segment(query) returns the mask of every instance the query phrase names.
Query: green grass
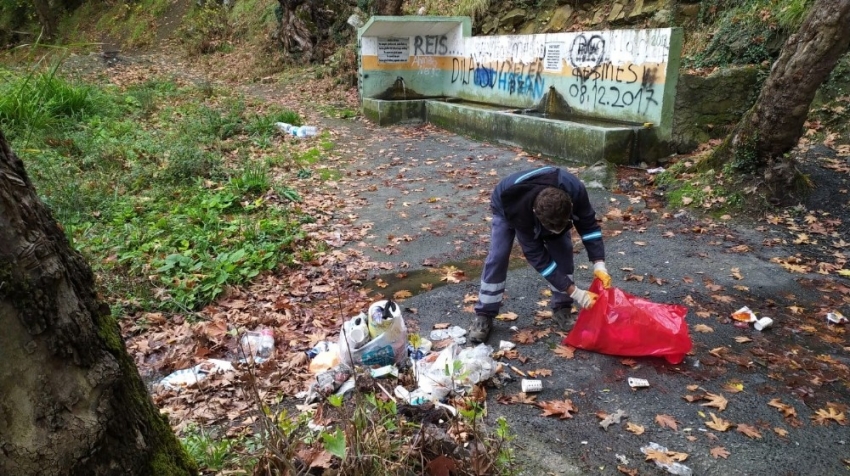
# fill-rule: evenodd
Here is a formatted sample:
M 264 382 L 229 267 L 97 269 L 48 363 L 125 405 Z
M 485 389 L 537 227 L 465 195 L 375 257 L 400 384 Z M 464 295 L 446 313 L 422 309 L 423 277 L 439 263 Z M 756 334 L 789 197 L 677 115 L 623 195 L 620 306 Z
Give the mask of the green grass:
M 302 198 L 290 185 L 275 179 L 270 167 L 292 157 L 287 141 L 275 136 L 273 124 L 278 121 L 302 122 L 295 112 L 280 109 L 261 114 L 247 106 L 241 97 L 199 87 L 181 87 L 167 79 L 156 79 L 120 90 L 116 87 L 71 83 L 51 70 L 27 75 L 4 72 L 0 84 L 0 125 L 23 161 L 41 197 L 48 204 L 76 248 L 88 256 L 106 295 L 118 315 L 129 306 L 170 310 L 195 310 L 219 296 L 227 285 L 243 283 L 265 271 L 290 262 L 303 235 L 300 228 L 310 217 L 294 212 L 290 205 Z M 326 152 L 316 147 L 308 154 L 310 165 L 320 162 Z M 264 151 L 254 147 L 259 137 L 267 142 Z M 270 191 L 281 199 L 268 201 Z

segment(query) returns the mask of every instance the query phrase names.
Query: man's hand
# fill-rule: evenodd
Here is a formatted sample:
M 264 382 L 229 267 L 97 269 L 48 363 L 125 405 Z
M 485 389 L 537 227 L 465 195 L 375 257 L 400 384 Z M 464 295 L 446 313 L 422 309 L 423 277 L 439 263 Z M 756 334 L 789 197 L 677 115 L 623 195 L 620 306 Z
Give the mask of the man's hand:
M 570 295 L 570 296 L 578 306 L 584 309 L 588 309 L 592 307 L 595 303 L 598 298 L 598 295 L 589 291 L 582 290 L 577 287 L 576 286 L 574 290 Z
M 612 279 L 608 273 L 604 261 L 598 261 L 593 264 L 593 268 L 594 276 L 599 279 L 602 283 L 605 289 L 610 288 Z

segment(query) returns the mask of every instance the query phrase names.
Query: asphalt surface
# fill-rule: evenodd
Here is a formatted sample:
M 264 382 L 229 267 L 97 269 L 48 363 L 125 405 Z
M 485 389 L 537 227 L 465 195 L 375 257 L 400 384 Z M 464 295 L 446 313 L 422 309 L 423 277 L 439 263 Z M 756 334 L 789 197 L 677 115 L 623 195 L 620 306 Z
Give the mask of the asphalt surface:
M 525 404 L 504 404 L 497 401 L 520 392 L 520 375 L 502 388 L 488 388 L 487 423 L 503 415 L 516 435 L 517 452 L 527 474 L 621 474 L 616 467 L 645 474 L 670 474 L 645 460 L 640 448 L 653 442 L 690 456 L 682 463 L 698 474 L 749 475 L 831 475 L 848 473 L 848 428 L 832 421 L 819 426 L 811 417 L 831 401 L 840 412 L 848 402 L 847 369 L 850 361 L 844 329 L 827 326 L 823 317 L 814 313 L 824 288 L 823 276 L 790 273 L 769 259 L 795 255 L 796 248 L 771 241 L 773 231 L 751 224 L 753 216 L 724 221 L 701 218 L 688 211 L 652 209 L 636 194 L 615 193 L 616 178 L 586 169 L 586 165 L 558 162 L 589 182 L 596 181 L 607 186 L 590 190 L 591 200 L 603 222 L 608 267 L 617 287 L 657 302 L 685 304 L 694 350 L 679 366 L 653 358 L 636 358 L 624 365 L 623 358 L 576 350 L 574 359 L 565 359 L 552 352 L 563 338 L 556 333 L 517 348 L 526 361 L 501 359 L 519 370 L 550 369 L 536 401 L 571 400 L 578 410 L 569 420 L 541 416 L 541 407 Z M 403 301 L 408 321 L 426 337 L 435 323 L 451 322 L 465 327 L 472 316 L 466 296 L 477 294 L 479 276 L 475 274 L 486 253 L 489 236 L 489 193 L 500 178 L 517 170 L 554 163 L 543 157 L 530 157 L 516 149 L 481 143 L 427 126 L 376 127 L 362 120 L 325 120 L 323 127 L 334 131 L 347 175 L 339 184 L 355 224 L 372 226 L 361 243 L 349 243 L 380 261 L 394 263 L 396 269 L 373 272 L 390 285 L 382 291 L 409 290 L 415 295 Z M 488 343 L 496 348 L 501 340 L 516 340 L 510 326 L 538 331 L 551 326 L 550 321 L 534 322 L 546 283 L 531 267 L 521 264 L 511 267 L 502 311 L 520 315 L 515 322 L 497 322 Z M 776 322 L 765 332 L 735 326 L 728 316 L 743 304 Z M 450 263 L 467 272 L 466 280 L 454 284 L 432 277 Z M 586 256 L 579 245 L 576 257 L 578 286 L 588 287 L 591 277 Z M 686 400 L 707 393 L 721 394 L 729 401 L 725 410 L 700 405 L 708 400 Z M 621 423 L 602 429 L 598 412 L 612 414 L 620 409 L 628 415 Z M 709 411 L 734 425 L 725 433 L 708 428 Z M 651 387 L 635 391 L 625 382 L 629 376 L 647 379 Z M 797 412 L 789 418 L 767 403 L 776 398 Z M 661 426 L 654 419 L 661 414 L 675 418 L 677 430 Z M 751 425 L 760 435 L 752 438 L 735 429 L 737 424 Z M 627 422 L 646 428 L 640 436 L 626 431 Z M 714 447 L 725 447 L 729 456 L 716 458 L 709 453 Z M 698 323 L 710 327 L 712 332 L 695 332 Z M 788 309 L 795 307 L 807 309 L 799 315 Z M 514 258 L 522 259 L 516 246 Z

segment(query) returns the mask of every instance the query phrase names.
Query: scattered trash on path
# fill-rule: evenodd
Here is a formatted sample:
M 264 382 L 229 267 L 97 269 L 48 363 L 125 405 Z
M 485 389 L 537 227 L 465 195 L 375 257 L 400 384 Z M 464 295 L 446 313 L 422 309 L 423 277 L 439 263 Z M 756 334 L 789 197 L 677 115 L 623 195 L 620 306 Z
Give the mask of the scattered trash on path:
M 653 458 L 653 455 L 664 454 L 668 460 L 675 458 L 675 455 L 683 454 L 686 457 L 685 453 L 675 453 L 671 452 L 665 447 L 652 442 L 647 446 L 641 447 L 641 452 L 647 455 L 647 459 L 653 459 L 656 465 L 666 470 L 671 474 L 679 476 L 692 476 L 693 473 L 690 467 L 687 466 L 675 461 L 669 463 L 660 461 Z M 673 453 L 673 457 L 669 454 Z
M 827 313 L 826 318 L 828 322 L 835 324 L 839 324 L 839 325 L 847 323 L 848 319 L 839 312 L 837 311 L 833 312 Z
M 275 126 L 280 132 L 294 136 L 299 137 L 311 137 L 317 135 L 318 129 L 314 126 L 296 126 L 286 123 L 280 122 L 276 122 Z
M 753 311 L 749 307 L 745 306 L 732 313 L 731 317 L 735 320 L 741 322 L 750 323 L 755 323 L 758 319 Z
M 216 359 L 208 359 L 191 368 L 178 370 L 163 378 L 158 384 L 169 390 L 178 390 L 195 386 L 201 381 L 205 379 L 212 374 L 221 374 L 235 370 L 233 365 L 228 361 Z
M 629 386 L 634 389 L 641 388 L 646 388 L 650 386 L 648 380 L 639 378 L 634 378 L 630 377 L 627 381 Z
M 521 388 L 524 393 L 531 393 L 538 392 L 542 391 L 542 380 L 522 379 L 521 382 Z
M 659 167 L 655 168 L 648 169 L 645 171 L 649 174 L 658 174 L 663 172 L 666 170 L 662 167 Z
M 432 330 L 428 338 L 432 341 L 442 341 L 448 339 L 452 339 L 455 344 L 462 345 L 466 343 L 466 335 L 467 331 L 463 328 L 459 326 L 452 326 L 447 329 L 440 329 Z
M 626 418 L 628 417 L 627 413 L 620 409 L 619 409 L 613 414 L 608 415 L 600 421 L 599 425 L 607 431 L 608 427 L 613 424 L 620 424 L 622 418 Z
M 771 326 L 774 322 L 772 318 L 768 317 L 763 317 L 759 319 L 754 323 L 754 328 L 759 331 L 763 331 Z
M 273 356 L 275 347 L 274 335 L 272 329 L 263 329 L 259 331 L 249 331 L 244 333 L 240 340 L 240 346 L 239 350 L 242 357 L 241 362 L 252 362 L 256 364 L 261 364 L 267 361 Z

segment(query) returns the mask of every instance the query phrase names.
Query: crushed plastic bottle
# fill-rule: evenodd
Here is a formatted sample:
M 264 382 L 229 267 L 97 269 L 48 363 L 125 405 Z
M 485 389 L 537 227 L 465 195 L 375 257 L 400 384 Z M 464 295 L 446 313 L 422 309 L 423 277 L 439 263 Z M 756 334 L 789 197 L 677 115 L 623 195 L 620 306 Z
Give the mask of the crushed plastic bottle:
M 693 472 L 691 468 L 678 462 L 668 463 L 663 463 L 655 460 L 656 465 L 666 470 L 668 473 L 679 476 L 692 476 Z M 669 449 L 651 441 L 649 446 L 641 447 L 641 452 L 645 454 L 650 450 L 660 451 L 666 453 Z
M 241 351 L 245 356 L 244 361 L 252 361 L 257 364 L 261 364 L 268 360 L 273 356 L 275 349 L 275 343 L 273 333 L 271 329 L 263 329 L 258 332 L 254 331 L 245 332 L 240 341 Z
M 275 126 L 280 132 L 284 133 L 289 134 L 291 130 L 294 126 L 290 124 L 282 122 L 277 122 L 276 121 Z

